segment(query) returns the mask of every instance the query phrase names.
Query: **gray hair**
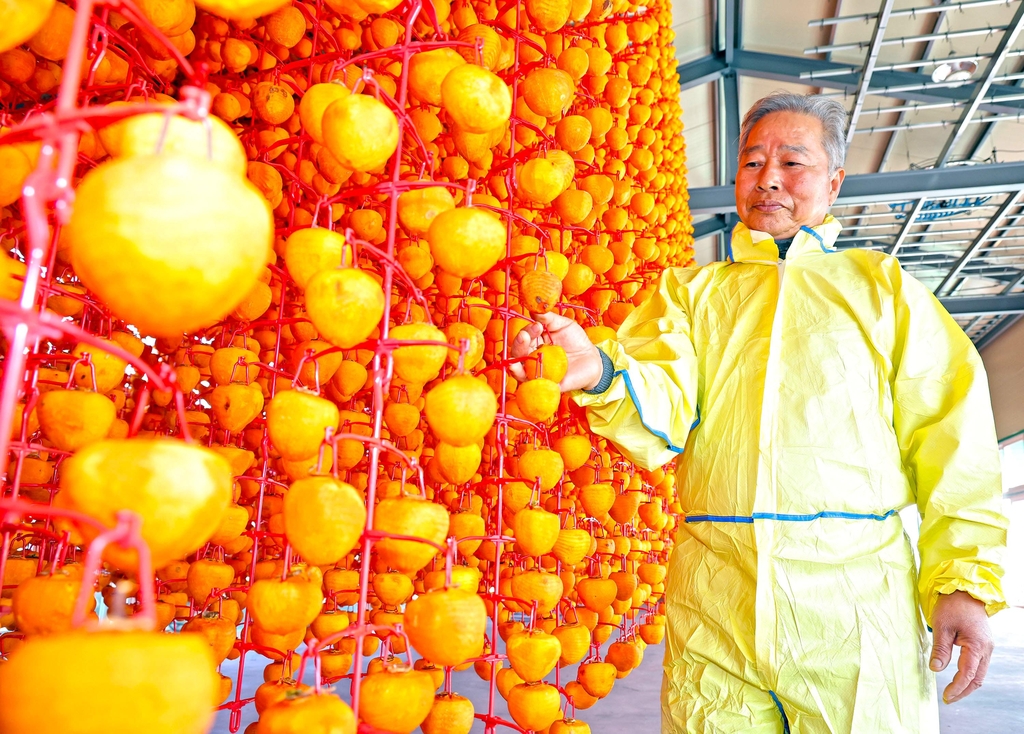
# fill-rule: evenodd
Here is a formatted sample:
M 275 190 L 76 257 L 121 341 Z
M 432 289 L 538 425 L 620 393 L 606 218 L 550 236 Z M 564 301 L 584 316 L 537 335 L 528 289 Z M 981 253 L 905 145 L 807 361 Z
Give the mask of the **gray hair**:
M 739 144 L 740 153 L 745 149 L 749 135 L 755 124 L 767 115 L 777 112 L 795 112 L 810 116 L 820 121 L 823 127 L 822 143 L 829 160 L 829 174 L 833 175 L 843 166 L 846 150 L 846 134 L 847 113 L 841 102 L 828 97 L 817 95 L 802 95 L 779 91 L 762 98 L 753 105 L 743 119 Z

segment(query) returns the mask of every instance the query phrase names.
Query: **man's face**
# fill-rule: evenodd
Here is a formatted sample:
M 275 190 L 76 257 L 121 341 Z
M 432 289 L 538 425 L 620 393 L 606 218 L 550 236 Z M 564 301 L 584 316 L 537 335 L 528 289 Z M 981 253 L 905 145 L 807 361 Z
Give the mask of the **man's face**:
M 740 218 L 750 229 L 766 232 L 778 240 L 793 237 L 803 226 L 813 227 L 823 222 L 829 208 L 837 198 L 845 173 L 842 169 L 830 176 L 827 154 L 822 144 L 823 128 L 821 122 L 812 116 L 793 112 L 774 112 L 759 120 L 750 132 L 745 148 L 740 151 L 738 172 L 735 187 L 736 206 Z

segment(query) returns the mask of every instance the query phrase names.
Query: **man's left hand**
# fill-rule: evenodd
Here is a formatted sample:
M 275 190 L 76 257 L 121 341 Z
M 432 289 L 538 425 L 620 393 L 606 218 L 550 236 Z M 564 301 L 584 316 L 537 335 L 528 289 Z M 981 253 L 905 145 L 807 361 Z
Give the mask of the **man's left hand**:
M 953 645 L 961 646 L 957 673 L 943 692 L 943 701 L 948 704 L 961 700 L 982 686 L 994 648 L 985 605 L 962 590 L 951 594 L 939 596 L 932 615 L 933 642 L 930 667 L 934 672 L 942 671 L 949 665 Z

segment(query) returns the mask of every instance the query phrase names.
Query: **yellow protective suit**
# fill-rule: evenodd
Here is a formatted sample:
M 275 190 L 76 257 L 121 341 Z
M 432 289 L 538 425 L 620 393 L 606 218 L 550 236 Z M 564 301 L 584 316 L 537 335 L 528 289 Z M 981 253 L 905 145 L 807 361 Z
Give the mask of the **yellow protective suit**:
M 869 250 L 834 251 L 841 225 L 830 215 L 822 225 L 798 233 L 783 264 L 773 239 L 740 225 L 733 231 L 730 260 L 701 268 L 666 270 L 655 293 L 626 319 L 615 340 L 600 344 L 615 365 L 615 379 L 603 395 L 575 393 L 595 433 L 609 438 L 632 460 L 649 469 L 677 458 L 678 492 L 687 520 L 680 526 L 667 582 L 668 629 L 663 690 L 663 732 L 774 734 L 938 732 L 938 714 L 926 626 L 938 595 L 962 589 L 985 603 L 990 614 L 1004 607 L 1000 561 L 1008 523 L 1001 511 L 1000 467 L 987 382 L 979 356 L 968 338 L 925 287 L 903 271 L 895 258 Z M 919 572 L 897 511 L 913 502 L 921 513 Z

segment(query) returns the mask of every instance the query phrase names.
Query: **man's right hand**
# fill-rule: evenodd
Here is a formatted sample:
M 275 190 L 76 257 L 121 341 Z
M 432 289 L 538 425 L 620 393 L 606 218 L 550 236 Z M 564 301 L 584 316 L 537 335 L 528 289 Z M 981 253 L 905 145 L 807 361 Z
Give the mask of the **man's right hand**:
M 593 389 L 601 381 L 603 366 L 599 351 L 590 340 L 583 328 L 574 320 L 552 313 L 536 314 L 537 323 L 528 325 L 516 337 L 511 346 L 511 357 L 516 358 L 525 357 L 545 343 L 543 337 L 546 332 L 549 343 L 562 347 L 567 355 L 568 369 L 560 384 L 562 392 L 583 389 Z M 523 381 L 527 379 L 522 363 L 510 364 L 510 371 L 517 380 Z

